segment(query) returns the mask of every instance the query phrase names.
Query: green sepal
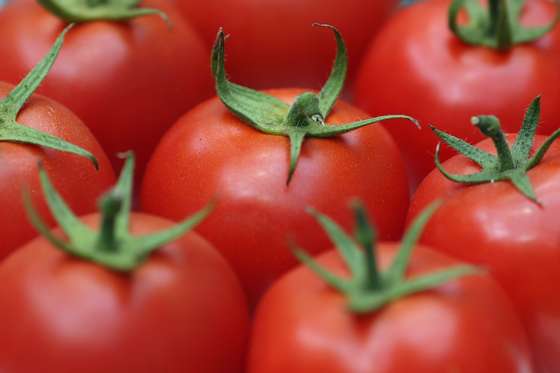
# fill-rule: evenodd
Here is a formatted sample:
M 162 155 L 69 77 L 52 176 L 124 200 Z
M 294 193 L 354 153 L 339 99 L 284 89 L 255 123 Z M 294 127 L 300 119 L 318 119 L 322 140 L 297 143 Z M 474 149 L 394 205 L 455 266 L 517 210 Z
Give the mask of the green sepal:
M 5 98 L 0 101 L 0 141 L 37 145 L 81 156 L 87 158 L 92 162 L 96 169 L 99 167 L 98 162 L 93 154 L 82 148 L 57 137 L 20 124 L 16 120 L 19 112 L 44 79 L 55 62 L 63 43 L 66 33 L 71 29 L 72 24 L 63 30 L 48 53 Z
M 326 138 L 333 137 L 379 122 L 392 119 L 404 119 L 410 121 L 419 126 L 418 121 L 407 115 L 389 115 L 343 124 L 325 124 L 326 120 L 343 89 L 347 71 L 348 61 L 346 46 L 340 33 L 335 27 L 323 24 L 313 24 L 331 30 L 334 34 L 337 46 L 337 53 L 328 79 L 318 94 L 313 92 L 305 92 L 297 97 L 291 105 L 285 103 L 271 95 L 232 83 L 228 78 L 225 68 L 225 42 L 226 36 L 223 30 L 219 29 L 212 52 L 211 61 L 212 72 L 214 76 L 217 95 L 230 112 L 249 125 L 263 133 L 288 137 L 290 141 L 290 157 L 287 184 L 292 180 L 303 145 L 307 137 Z
M 455 182 L 470 185 L 503 181 L 510 181 L 524 196 L 537 204 L 540 204 L 528 177 L 527 172 L 537 166 L 553 143 L 560 135 L 560 130 L 555 131 L 535 153 L 532 158 L 530 155 L 540 118 L 540 96 L 537 96 L 532 102 L 526 112 L 521 129 L 517 135 L 514 144 L 510 147 L 502 130 L 498 118 L 491 116 L 481 116 L 473 117 L 471 121 L 484 135 L 492 140 L 497 151 L 497 155 L 492 155 L 469 144 L 432 126 L 431 128 L 442 141 L 462 155 L 475 162 L 481 167 L 481 171 L 477 173 L 468 175 L 457 175 L 449 173 L 442 165 L 439 157 L 440 149 L 440 144 L 436 147 L 435 158 L 435 164 L 438 170 L 448 179 Z
M 209 204 L 192 216 L 172 227 L 158 232 L 145 235 L 134 236 L 129 233 L 133 180 L 134 158 L 133 153 L 127 153 L 126 161 L 117 184 L 100 199 L 99 205 L 101 216 L 101 222 L 99 230 L 91 229 L 80 221 L 67 205 L 50 181 L 47 174 L 40 164 L 39 169 L 40 180 L 44 195 L 50 210 L 67 239 L 55 236 L 43 221 L 33 206 L 28 192 L 24 191 L 24 203 L 30 222 L 51 244 L 69 254 L 98 264 L 109 269 L 121 272 L 128 272 L 132 271 L 144 262 L 150 254 L 161 246 L 177 239 L 205 219 L 213 208 L 213 204 Z
M 40 5 L 59 18 L 67 22 L 76 23 L 80 23 L 96 21 L 126 21 L 143 16 L 156 15 L 162 18 L 170 27 L 171 23 L 166 13 L 157 9 L 139 7 L 140 0 L 37 0 Z
M 532 42 L 542 37 L 553 29 L 560 19 L 560 6 L 557 1 L 557 10 L 555 18 L 549 23 L 543 26 L 525 28 L 520 21 L 521 13 L 527 0 L 489 0 L 486 10 L 480 0 L 453 0 L 448 13 L 448 21 L 450 30 L 461 40 L 467 44 L 490 47 L 502 51 L 506 51 L 519 44 Z M 460 26 L 458 22 L 459 13 L 465 9 L 469 17 L 469 24 Z
M 350 273 L 350 279 L 335 275 L 316 261 L 301 249 L 294 245 L 294 253 L 298 259 L 331 287 L 340 292 L 346 297 L 349 310 L 358 314 L 372 313 L 390 303 L 407 296 L 432 289 L 460 277 L 480 273 L 480 269 L 469 265 L 459 265 L 406 279 L 405 273 L 408 267 L 415 246 L 425 226 L 442 202 L 436 201 L 423 211 L 407 231 L 390 267 L 384 271 L 379 270 L 376 251 L 377 234 L 374 228 L 370 223 L 362 203 L 357 202 L 352 205 L 356 221 L 355 235 L 354 240 L 349 236 L 335 223 L 330 218 L 311 209 L 310 212 L 321 225 L 336 247 Z

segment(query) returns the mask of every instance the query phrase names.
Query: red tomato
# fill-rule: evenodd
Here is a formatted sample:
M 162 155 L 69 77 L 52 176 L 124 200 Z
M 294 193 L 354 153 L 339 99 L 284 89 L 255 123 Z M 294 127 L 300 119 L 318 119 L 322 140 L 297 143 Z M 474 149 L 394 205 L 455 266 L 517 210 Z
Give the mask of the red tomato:
M 435 199 L 444 197 L 447 201 L 436 213 L 424 231 L 421 241 L 426 244 L 466 261 L 483 265 L 491 270 L 514 302 L 528 330 L 533 349 L 542 373 L 560 372 L 560 271 L 560 227 L 558 223 L 558 212 L 560 205 L 560 144 L 553 144 L 541 163 L 527 173 L 538 199 L 542 204 L 542 208 L 524 196 L 510 182 L 499 182 L 467 187 L 448 180 L 436 170 L 429 174 L 419 187 L 414 197 L 409 214 L 409 220 L 418 215 L 426 205 Z M 481 167 L 459 154 L 442 164 L 448 172 L 455 174 L 471 174 L 479 171 Z M 495 154 L 489 139 L 476 146 Z M 545 137 L 537 136 L 533 150 L 542 145 Z M 508 141 L 513 142 L 513 136 L 509 135 Z
M 398 3 L 398 0 L 352 0 L 343 2 L 339 0 L 267 0 L 266 3 L 252 0 L 208 0 L 204 1 L 174 0 L 185 16 L 201 33 L 208 46 L 212 45 L 219 27 L 223 27 L 233 36 L 230 40 L 231 48 L 228 54 L 228 68 L 234 81 L 241 81 L 254 88 L 271 88 L 301 86 L 319 86 L 328 75 L 331 61 L 334 57 L 332 49 L 332 37 L 326 32 L 313 32 L 311 25 L 316 22 L 332 24 L 338 28 L 345 37 L 350 55 L 350 74 L 354 72 L 372 36 Z
M 0 328 L 2 335 L 0 342 L 0 370 L 12 373 L 35 372 L 96 372 L 168 372 L 241 373 L 248 323 L 247 308 L 242 290 L 232 271 L 223 258 L 205 241 L 193 232 L 159 249 L 133 272 L 127 275 L 111 271 L 96 264 L 71 257 L 51 245 L 43 238 L 34 240 L 0 264 Z M 132 214 L 130 231 L 134 234 L 146 234 L 171 226 L 169 221 L 143 214 Z M 99 214 L 86 216 L 82 221 L 91 226 L 98 225 Z
M 437 288 L 400 299 L 373 313 L 359 316 L 348 311 L 345 296 L 331 288 L 307 267 L 300 267 L 281 278 L 268 292 L 257 309 L 250 348 L 249 373 L 306 373 L 310 372 L 341 373 L 453 372 L 470 373 L 497 373 L 532 372 L 530 355 L 522 327 L 503 291 L 487 275 L 463 276 Z M 412 258 L 407 277 L 411 277 L 447 267 L 457 262 L 423 247 L 417 247 Z M 336 274 L 344 276 L 349 273 L 337 252 L 329 252 L 318 259 L 319 263 Z M 394 255 L 395 244 L 380 244 L 377 251 L 381 269 L 388 267 Z
M 240 277 L 253 302 L 281 274 L 297 263 L 287 246 L 288 232 L 313 253 L 329 248 L 329 242 L 323 235 L 308 231 L 313 225 L 313 219 L 301 213 L 305 207 L 310 205 L 322 210 L 344 224 L 351 223 L 351 215 L 346 208 L 349 197 L 361 197 L 369 209 L 379 217 L 378 225 L 382 237 L 396 239 L 401 232 L 409 198 L 404 167 L 397 147 L 387 132 L 381 126 L 371 126 L 331 139 L 310 138 L 305 141 L 295 174 L 288 187 L 286 183 L 289 165 L 289 141 L 286 137 L 263 134 L 237 118 L 216 98 L 202 104 L 180 119 L 163 138 L 149 163 L 141 192 L 141 205 L 145 211 L 173 219 L 179 219 L 211 198 L 216 197 L 218 204 L 215 211 L 196 229 L 224 253 Z M 343 123 L 365 118 L 365 114 L 343 102 L 338 102 L 328 118 L 328 122 Z M 303 90 L 286 89 L 268 92 L 287 103 L 291 103 Z
M 375 40 L 365 58 L 358 77 L 355 93 L 358 106 L 373 114 L 392 112 L 403 112 L 416 118 L 423 123 L 433 123 L 440 129 L 472 142 L 482 139 L 481 133 L 467 123 L 473 113 L 491 113 L 503 120 L 505 131 L 515 132 L 527 103 L 538 94 L 543 94 L 544 107 L 542 133 L 551 133 L 560 122 L 560 82 L 559 28 L 535 42 L 516 46 L 508 52 L 500 52 L 486 47 L 472 46 L 462 43 L 448 28 L 446 17 L 451 0 L 425 0 L 406 8 L 393 17 Z M 413 131 L 399 123 L 392 123 L 387 127 L 400 146 L 405 156 L 413 181 L 417 183 L 433 169 L 433 153 L 438 139 L 425 126 L 421 132 Z M 534 25 L 544 25 L 554 19 L 556 8 L 552 1 L 532 0 L 527 3 L 522 18 L 523 23 Z M 452 153 L 444 150 L 442 159 L 448 158 Z
M 83 157 L 33 145 L 27 145 L 0 141 L 0 215 L 0 225 L 2 241 L 0 248 L 0 260 L 37 235 L 35 231 L 28 222 L 22 203 L 22 189 L 29 188 L 34 196 L 34 200 L 39 212 L 46 216 L 48 211 L 40 193 L 37 165 L 40 160 L 52 178 L 53 182 L 72 208 L 78 213 L 87 213 L 95 210 L 97 198 L 114 183 L 115 177 L 110 162 L 98 143 L 86 126 L 67 108 L 56 102 L 39 95 L 34 95 L 27 102 L 17 117 L 18 123 L 60 138 L 89 151 L 97 158 L 100 168 L 97 172 L 90 161 Z M 14 86 L 0 82 L 0 98 L 5 98 Z M 48 224 L 55 223 L 49 216 Z
M 75 112 L 88 126 L 111 157 L 118 152 L 134 150 L 138 158 L 139 176 L 158 140 L 167 128 L 185 111 L 211 95 L 212 84 L 208 60 L 209 53 L 198 36 L 176 13 L 175 8 L 160 0 L 149 0 L 144 2 L 144 6 L 162 9 L 169 15 L 173 24 L 171 29 L 157 16 L 145 16 L 126 22 L 88 22 L 77 25 L 69 32 L 57 63 L 38 91 L 58 100 Z M 3 37 L 0 47 L 0 79 L 12 82 L 18 81 L 50 47 L 66 23 L 49 13 L 34 1 L 16 1 L 12 2 L 0 12 L 0 33 Z M 115 161 L 115 169 L 121 166 Z

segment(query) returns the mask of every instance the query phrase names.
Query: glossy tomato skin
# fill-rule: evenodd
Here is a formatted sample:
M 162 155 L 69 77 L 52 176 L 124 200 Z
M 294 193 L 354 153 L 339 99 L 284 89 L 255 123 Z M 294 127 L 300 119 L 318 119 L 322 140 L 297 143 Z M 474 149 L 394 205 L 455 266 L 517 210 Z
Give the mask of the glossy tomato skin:
M 560 145 L 555 144 L 537 167 L 528 173 L 542 207 L 530 202 L 508 183 L 504 182 L 467 187 L 448 181 L 437 171 L 431 172 L 419 187 L 414 197 L 409 214 L 409 222 L 430 202 L 438 198 L 445 198 L 445 202 L 429 223 L 422 237 L 422 242 L 458 258 L 487 267 L 504 288 L 514 303 L 526 326 L 539 368 L 539 372 L 551 373 L 560 371 L 560 301 L 557 295 L 560 291 L 560 227 L 558 223 L 558 211 L 560 207 Z M 461 156 L 455 156 L 443 164 L 449 172 L 464 174 L 478 172 L 479 168 L 472 162 Z M 479 146 L 490 152 L 492 147 L 490 141 L 483 141 Z M 545 138 L 537 135 L 536 145 L 541 145 Z M 511 142 L 514 136 L 509 136 Z
M 233 266 L 254 302 L 273 280 L 296 263 L 287 241 L 291 236 L 314 253 L 329 248 L 328 240 L 318 232 L 309 231 L 315 225 L 314 221 L 303 209 L 313 205 L 350 229 L 352 218 L 346 206 L 353 197 L 360 197 L 377 218 L 381 237 L 396 239 L 401 232 L 409 200 L 404 166 L 397 148 L 390 136 L 381 126 L 375 125 L 332 139 L 306 139 L 297 168 L 290 185 L 286 186 L 289 158 L 289 146 L 287 137 L 263 134 L 237 119 L 215 98 L 202 104 L 180 119 L 161 141 L 149 163 L 141 192 L 141 205 L 145 211 L 172 219 L 178 219 L 215 196 L 217 202 L 216 210 L 197 229 L 223 253 Z M 339 102 L 326 122 L 343 123 L 366 118 L 365 114 L 345 103 Z M 303 91 L 291 89 L 268 92 L 288 103 Z
M 512 132 L 517 130 L 527 105 L 535 96 L 542 94 L 542 133 L 552 133 L 560 121 L 560 107 L 556 103 L 560 101 L 560 71 L 557 67 L 560 62 L 560 27 L 534 43 L 515 46 L 510 52 L 503 53 L 487 48 L 466 45 L 452 34 L 447 25 L 447 13 L 451 0 L 429 0 L 419 2 L 398 12 L 386 25 L 372 44 L 363 61 L 356 83 L 355 94 L 357 105 L 373 115 L 391 112 L 409 114 L 425 124 L 432 124 L 445 131 L 472 142 L 476 142 L 482 139 L 478 130 L 469 123 L 473 115 L 492 114 L 501 119 L 505 130 Z M 414 184 L 418 182 L 433 169 L 433 155 L 438 140 L 425 125 L 421 132 L 412 131 L 405 126 L 392 123 L 386 126 L 399 144 L 405 156 Z M 543 25 L 555 17 L 554 3 L 543 0 L 532 0 L 527 3 L 522 20 L 527 25 Z M 447 159 L 452 153 L 446 150 L 442 152 L 442 159 Z
M 347 44 L 350 60 L 349 73 L 353 76 L 371 38 L 398 4 L 399 0 L 347 0 L 267 0 L 266 3 L 252 0 L 210 0 L 204 1 L 174 0 L 184 15 L 202 35 L 208 46 L 212 45 L 219 27 L 232 36 L 228 41 L 228 70 L 233 80 L 258 88 L 305 86 L 319 87 L 327 78 L 335 53 L 335 44 L 331 33 L 312 28 L 313 23 L 329 23 L 339 28 Z
M 0 320 L 2 335 L 0 342 L 0 369 L 14 373 L 43 372 L 49 373 L 92 372 L 170 372 L 241 373 L 248 327 L 248 312 L 243 292 L 232 270 L 211 245 L 194 233 L 189 233 L 178 240 L 159 249 L 144 263 L 131 274 L 120 274 L 72 257 L 54 248 L 43 237 L 32 241 L 0 265 L 0 297 L 3 305 Z M 147 234 L 170 226 L 170 221 L 143 214 L 132 214 L 131 229 L 134 234 Z M 92 226 L 98 224 L 99 215 L 89 215 L 82 220 Z
M 281 278 L 266 294 L 257 310 L 252 334 L 248 373 L 313 372 L 336 373 L 390 373 L 413 372 L 443 373 L 448 372 L 477 373 L 497 373 L 532 372 L 531 359 L 523 328 L 510 302 L 496 283 L 484 274 L 460 278 L 436 289 L 400 299 L 369 315 L 357 316 L 348 310 L 343 295 L 332 289 L 307 268 L 299 267 Z M 408 274 L 412 276 L 444 268 L 458 263 L 425 247 L 417 247 Z M 347 276 L 347 271 L 338 253 L 331 251 L 319 257 L 319 262 L 337 274 Z M 381 244 L 378 251 L 381 265 L 388 266 L 396 248 L 395 244 Z
M 76 113 L 89 127 L 113 161 L 116 170 L 122 165 L 114 155 L 120 152 L 132 150 L 136 153 L 138 167 L 137 176 L 142 173 L 149 156 L 162 134 L 181 114 L 212 94 L 212 83 L 209 65 L 209 52 L 200 38 L 179 16 L 173 6 L 162 0 L 143 1 L 144 6 L 158 8 L 166 11 L 172 22 L 172 29 L 158 16 L 145 16 L 126 22 L 92 22 L 76 25 L 67 35 L 58 60 L 38 91 L 58 100 Z M 66 24 L 46 11 L 34 1 L 21 1 L 15 0 L 0 12 L 0 33 L 4 37 L 0 48 L 0 79 L 15 83 L 46 53 Z
M 96 209 L 97 198 L 114 184 L 115 176 L 109 160 L 94 137 L 84 124 L 69 110 L 61 104 L 40 95 L 32 95 L 17 117 L 18 123 L 58 137 L 89 151 L 96 156 L 100 167 L 98 172 L 87 158 L 33 145 L 18 144 L 13 142 L 0 142 L 0 234 L 2 242 L 0 246 L 0 260 L 28 241 L 37 236 L 36 232 L 28 221 L 23 204 L 23 192 L 27 187 L 39 212 L 46 217 L 49 224 L 53 223 L 41 193 L 37 166 L 40 161 L 51 177 L 53 183 L 71 207 L 78 213 L 89 213 Z M 0 82 L 0 98 L 4 98 L 13 89 L 12 85 Z

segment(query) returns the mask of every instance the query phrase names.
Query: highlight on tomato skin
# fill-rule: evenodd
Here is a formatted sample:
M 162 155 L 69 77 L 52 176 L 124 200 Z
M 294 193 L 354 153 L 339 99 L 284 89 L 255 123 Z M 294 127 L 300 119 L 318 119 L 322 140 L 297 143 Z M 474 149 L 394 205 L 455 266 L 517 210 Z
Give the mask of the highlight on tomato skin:
M 538 39 L 528 42 L 514 42 L 510 49 L 504 51 L 488 46 L 489 40 L 485 39 L 474 45 L 460 40 L 449 28 L 448 19 L 451 5 L 460 0 L 424 0 L 402 9 L 392 16 L 372 42 L 361 63 L 354 91 L 355 101 L 358 107 L 373 115 L 385 112 L 404 112 L 427 124 L 436 124 L 441 129 L 476 143 L 484 138 L 473 126 L 467 124 L 473 114 L 483 113 L 496 115 L 501 119 L 506 132 L 515 132 L 528 102 L 537 95 L 543 95 L 543 112 L 541 134 L 551 134 L 560 122 L 560 92 L 557 88 L 560 84 L 560 76 L 556 67 L 560 62 L 560 27 L 556 26 L 545 34 L 537 33 Z M 396 140 L 404 156 L 414 189 L 433 168 L 433 154 L 437 141 L 426 126 L 418 133 L 404 126 L 390 124 L 387 128 Z M 524 28 L 516 27 L 513 33 L 520 40 L 526 35 L 525 28 L 546 28 L 554 24 L 558 9 L 553 1 L 544 0 L 510 1 L 513 7 L 522 4 L 520 23 Z M 440 156 L 444 161 L 454 154 L 444 147 Z M 493 35 L 480 28 L 478 35 Z M 487 6 L 483 4 L 482 15 L 488 14 Z M 488 27 L 490 22 L 480 22 Z
M 238 280 L 228 264 L 206 240 L 190 230 L 212 211 L 211 203 L 178 223 L 142 213 L 131 212 L 133 156 L 129 154 L 119 181 L 99 200 L 100 212 L 77 218 L 53 186 L 45 169 L 39 169 L 42 191 L 60 228 L 53 232 L 47 227 L 26 193 L 24 199 L 29 218 L 42 236 L 30 242 L 0 263 L 0 331 L 0 368 L 13 373 L 36 372 L 83 372 L 87 373 L 158 372 L 177 372 L 242 373 L 249 322 L 246 300 Z
M 344 373 L 363 372 L 389 373 L 458 371 L 468 373 L 505 372 L 537 372 L 532 366 L 532 358 L 523 326 L 504 292 L 487 272 L 472 268 L 416 242 L 429 213 L 426 209 L 400 243 L 377 242 L 375 230 L 368 229 L 367 219 L 362 212 L 358 212 L 353 236 L 345 234 L 331 218 L 313 211 L 314 215 L 337 247 L 313 259 L 295 245 L 294 251 L 304 264 L 284 275 L 269 289 L 257 308 L 251 337 L 248 373 L 313 372 Z

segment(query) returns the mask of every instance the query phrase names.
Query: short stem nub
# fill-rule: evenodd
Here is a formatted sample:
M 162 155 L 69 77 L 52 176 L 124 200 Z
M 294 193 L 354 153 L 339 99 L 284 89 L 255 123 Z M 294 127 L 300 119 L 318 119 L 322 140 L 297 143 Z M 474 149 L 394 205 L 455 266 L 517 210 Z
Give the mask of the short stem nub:
M 515 168 L 515 163 L 509 146 L 506 140 L 506 138 L 501 128 L 498 118 L 494 116 L 484 115 L 476 116 L 471 119 L 472 124 L 476 126 L 483 134 L 492 140 L 496 148 L 500 167 L 500 171 L 507 171 Z
M 109 251 L 117 251 L 119 242 L 116 233 L 117 218 L 124 204 L 124 196 L 121 195 L 113 190 L 101 198 L 100 203 L 100 209 L 102 213 L 102 217 L 100 233 L 98 239 L 98 243 L 99 249 Z
M 286 125 L 293 127 L 306 127 L 312 124 L 324 124 L 324 120 L 320 114 L 319 99 L 317 95 L 310 92 L 306 92 L 297 97 L 295 101 L 290 108 L 286 120 Z

